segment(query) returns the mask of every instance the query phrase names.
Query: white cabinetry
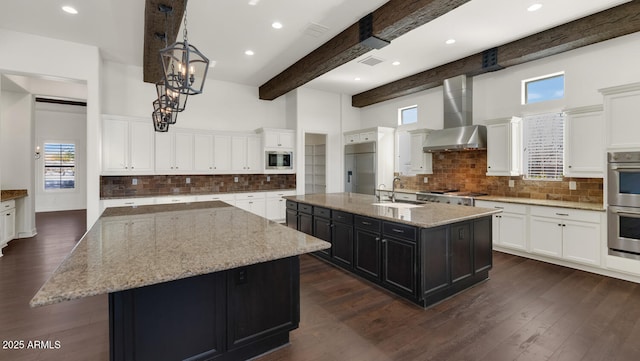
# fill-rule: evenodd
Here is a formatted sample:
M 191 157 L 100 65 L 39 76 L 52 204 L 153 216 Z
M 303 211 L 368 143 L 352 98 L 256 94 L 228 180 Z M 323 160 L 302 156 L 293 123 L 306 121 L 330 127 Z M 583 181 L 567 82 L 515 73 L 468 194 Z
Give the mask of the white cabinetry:
M 293 150 L 295 143 L 295 130 L 279 129 L 268 129 L 264 128 L 261 129 L 263 136 L 264 148 L 279 149 L 286 149 Z
M 222 173 L 230 171 L 232 162 L 231 157 L 232 147 L 231 136 L 227 135 L 214 135 L 214 173 Z
M 176 174 L 193 171 L 193 134 L 189 131 L 183 131 L 179 130 L 171 131 L 165 133 L 157 132 L 155 138 L 156 159 L 155 161 L 156 165 L 155 169 L 157 174 Z
M 637 148 L 640 147 L 640 115 L 640 82 L 631 84 L 601 89 L 599 90 L 604 96 L 604 108 L 605 124 L 607 125 L 606 136 L 606 146 L 611 149 Z
M 531 206 L 530 242 L 531 246 L 531 252 L 547 256 L 566 259 L 575 262 L 592 265 L 599 266 L 601 262 L 601 228 L 602 216 L 601 212 L 578 210 L 562 208 Z
M 423 150 L 423 145 L 426 138 L 430 131 L 428 130 L 417 130 L 408 132 L 411 134 L 410 142 L 411 150 L 411 172 L 418 174 L 433 174 L 432 165 L 432 153 L 425 153 Z
M 221 201 L 233 206 L 235 205 L 235 195 L 231 193 L 219 193 L 221 194 L 216 194 L 200 195 L 196 196 L 196 197 L 195 201 L 199 202 L 208 201 Z
M 231 170 L 240 173 L 262 173 L 261 161 L 260 138 L 255 135 L 244 136 L 244 135 L 231 136 Z
M 345 144 L 359 143 L 376 141 L 379 139 L 377 130 L 370 129 L 368 130 L 364 130 L 345 133 L 344 138 L 345 136 Z
M 525 251 L 527 250 L 527 206 L 518 204 L 496 202 L 477 200 L 475 206 L 479 207 L 500 209 L 504 212 L 492 215 L 492 236 L 493 244 L 501 247 L 505 247 Z
M 265 193 L 257 192 L 255 193 L 240 193 L 236 194 L 236 202 L 235 206 L 242 209 L 258 215 L 262 217 L 266 217 L 266 200 Z
M 199 174 L 204 174 L 213 173 L 214 167 L 214 134 L 193 134 L 193 147 L 194 151 L 193 158 L 193 172 Z
M 297 193 L 294 191 L 279 191 L 275 192 L 268 192 L 266 195 L 266 218 L 274 221 L 281 222 L 285 222 L 286 210 L 286 200 L 281 197 L 288 196 L 292 196 Z
M 566 110 L 565 133 L 565 150 L 564 173 L 565 177 L 604 178 L 605 159 L 603 107 L 601 105 L 570 109 Z
M 106 208 L 113 207 L 136 207 L 138 206 L 155 204 L 155 197 L 138 197 L 136 198 L 130 198 L 108 199 L 100 200 L 100 212 L 102 213 Z
M 15 221 L 16 217 L 15 200 L 9 200 L 0 203 L 0 211 L 2 212 L 0 216 L 0 258 L 2 255 L 2 248 L 6 246 L 8 242 L 14 239 L 16 235 L 16 228 Z
M 515 117 L 499 119 L 486 122 L 487 126 L 487 176 L 516 176 L 522 174 L 522 162 L 521 158 L 522 146 L 522 141 L 521 118 Z
M 102 152 L 103 160 L 102 174 L 107 175 L 112 175 L 153 174 L 154 170 L 154 133 L 153 126 L 150 120 L 135 119 L 122 117 L 110 116 L 103 116 Z

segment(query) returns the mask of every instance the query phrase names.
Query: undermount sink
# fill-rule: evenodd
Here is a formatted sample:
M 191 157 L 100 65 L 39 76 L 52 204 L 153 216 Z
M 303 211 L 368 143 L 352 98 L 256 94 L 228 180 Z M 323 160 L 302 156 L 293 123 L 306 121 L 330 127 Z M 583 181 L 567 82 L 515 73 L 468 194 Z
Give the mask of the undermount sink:
M 373 203 L 372 205 L 396 208 L 412 208 L 419 207 L 422 205 L 420 204 L 416 204 L 401 202 L 381 202 L 377 203 Z

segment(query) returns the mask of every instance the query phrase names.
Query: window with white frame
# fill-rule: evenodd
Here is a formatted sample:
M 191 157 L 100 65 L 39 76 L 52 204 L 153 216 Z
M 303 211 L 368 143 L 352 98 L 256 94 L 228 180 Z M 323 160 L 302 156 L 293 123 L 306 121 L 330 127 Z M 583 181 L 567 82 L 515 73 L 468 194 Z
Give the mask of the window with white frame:
M 413 124 L 417 123 L 418 108 L 417 105 L 412 105 L 412 106 L 400 108 L 398 110 L 398 125 L 404 125 Z
M 565 89 L 564 78 L 564 72 L 560 72 L 539 77 L 528 79 L 522 81 L 522 104 L 528 104 L 563 98 Z
M 75 189 L 76 153 L 76 148 L 74 143 L 44 143 L 44 190 Z
M 525 176 L 524 178 L 530 180 L 562 180 L 563 176 L 563 161 L 564 149 L 563 145 L 564 137 L 564 113 L 550 113 L 531 116 L 527 116 L 523 118 L 523 139 L 524 145 L 523 160 Z

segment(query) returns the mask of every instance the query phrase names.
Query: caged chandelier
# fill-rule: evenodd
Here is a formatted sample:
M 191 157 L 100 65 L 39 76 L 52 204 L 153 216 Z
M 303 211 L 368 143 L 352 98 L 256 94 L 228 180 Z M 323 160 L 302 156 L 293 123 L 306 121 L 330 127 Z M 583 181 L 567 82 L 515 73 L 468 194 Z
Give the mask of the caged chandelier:
M 172 12 L 172 7 L 164 5 L 159 5 L 159 10 L 165 14 L 165 48 L 160 50 L 160 56 L 163 73 L 163 79 L 156 84 L 157 98 L 154 102 L 154 111 L 152 116 L 155 130 L 159 132 L 167 132 L 170 124 L 176 124 L 177 114 L 185 109 L 188 96 L 202 93 L 203 88 L 209 66 L 209 59 L 194 46 L 188 43 L 187 18 L 187 0 L 185 0 L 183 39 L 182 43 L 177 41 L 170 46 L 166 46 L 167 26 L 167 14 Z

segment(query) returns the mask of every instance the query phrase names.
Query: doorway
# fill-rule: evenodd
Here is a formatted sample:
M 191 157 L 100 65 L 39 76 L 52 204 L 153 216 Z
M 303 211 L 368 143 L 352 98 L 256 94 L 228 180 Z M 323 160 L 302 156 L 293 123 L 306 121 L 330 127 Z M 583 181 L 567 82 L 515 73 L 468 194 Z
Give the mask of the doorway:
M 305 133 L 304 151 L 305 169 L 305 194 L 322 193 L 326 193 L 326 161 L 327 139 L 327 135 L 318 133 Z

